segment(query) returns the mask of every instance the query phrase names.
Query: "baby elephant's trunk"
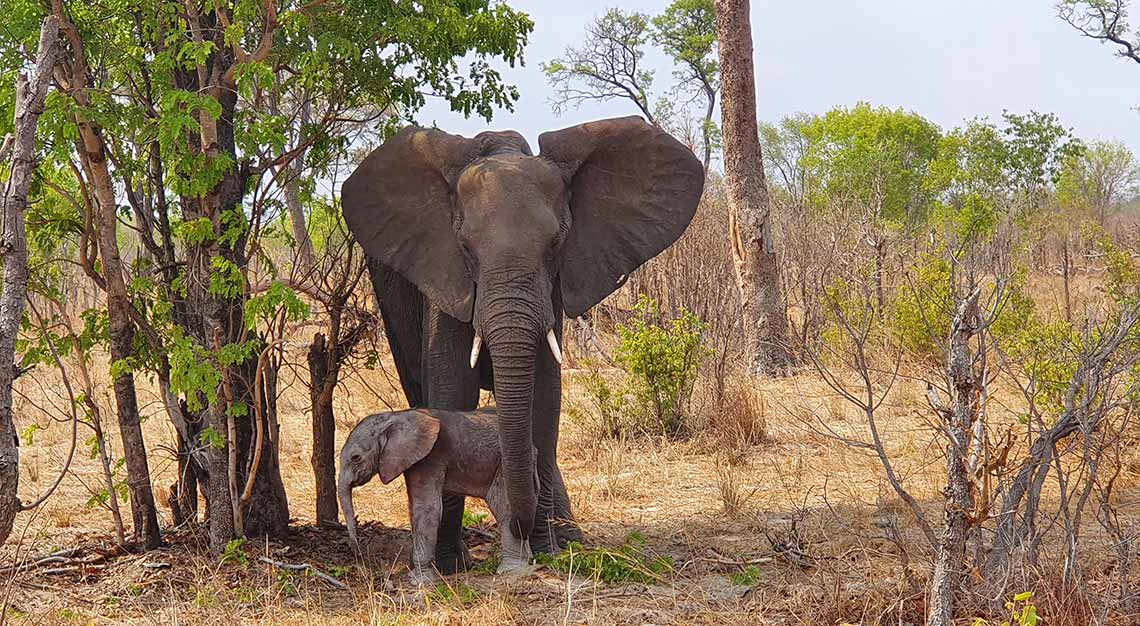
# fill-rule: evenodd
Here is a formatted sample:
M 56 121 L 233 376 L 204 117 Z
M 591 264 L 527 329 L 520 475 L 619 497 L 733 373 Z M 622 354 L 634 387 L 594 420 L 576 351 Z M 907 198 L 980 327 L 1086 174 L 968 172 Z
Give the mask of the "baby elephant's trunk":
M 338 497 L 341 507 L 344 512 L 351 547 L 354 551 L 359 552 L 360 548 L 358 540 L 356 524 L 356 519 L 350 482 L 342 477 L 338 489 Z

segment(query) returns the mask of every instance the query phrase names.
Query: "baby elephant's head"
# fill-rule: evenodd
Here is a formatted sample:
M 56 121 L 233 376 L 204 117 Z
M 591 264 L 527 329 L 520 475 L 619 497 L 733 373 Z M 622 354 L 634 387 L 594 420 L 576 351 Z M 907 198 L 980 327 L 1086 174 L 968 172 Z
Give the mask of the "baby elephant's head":
M 352 489 L 365 484 L 378 474 L 384 484 L 389 483 L 430 452 L 439 434 L 440 422 L 425 411 L 410 410 L 371 415 L 359 423 L 349 435 L 340 453 L 340 470 L 338 480 L 338 497 L 345 515 L 350 541 L 355 550 L 359 548 L 356 530 L 355 512 L 352 497 Z

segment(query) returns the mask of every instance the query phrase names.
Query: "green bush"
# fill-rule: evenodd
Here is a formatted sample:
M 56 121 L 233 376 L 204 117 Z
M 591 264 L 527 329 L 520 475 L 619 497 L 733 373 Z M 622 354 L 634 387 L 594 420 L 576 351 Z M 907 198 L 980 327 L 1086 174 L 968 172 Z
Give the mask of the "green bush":
M 597 362 L 586 361 L 586 371 L 581 382 L 592 409 L 588 418 L 577 407 L 571 407 L 571 416 L 586 423 L 589 430 L 597 436 L 610 438 L 643 435 L 683 438 L 691 434 L 692 429 L 689 417 L 690 402 L 700 366 L 712 351 L 702 342 L 706 326 L 695 314 L 683 309 L 676 319 L 665 319 L 656 301 L 643 296 L 634 309 L 634 318 L 617 328 L 620 342 L 615 352 L 615 360 L 621 371 L 616 380 L 605 374 Z
M 950 263 L 940 256 L 925 255 L 916 261 L 910 283 L 900 289 L 888 314 L 889 329 L 894 338 L 905 350 L 919 357 L 941 358 L 940 341 L 945 341 L 948 337 L 953 314 L 951 284 L 953 277 Z
M 890 334 L 900 346 L 914 356 L 939 361 L 943 358 L 942 346 L 948 341 L 955 307 L 952 290 L 953 272 L 950 262 L 942 256 L 925 255 L 917 260 L 909 283 L 900 290 L 888 312 L 886 323 Z M 1006 283 L 996 318 L 989 330 L 1001 342 L 1015 341 L 1017 337 L 1036 324 L 1035 304 L 1026 292 L 1026 273 L 1022 271 L 1013 275 Z M 983 301 L 989 292 L 983 291 Z
M 608 584 L 632 582 L 649 584 L 661 582 L 673 569 L 673 561 L 671 557 L 649 555 L 646 538 L 637 531 L 628 536 L 623 545 L 615 549 L 605 548 L 585 548 L 577 542 L 571 542 L 563 552 L 552 555 L 539 554 L 535 562 L 568 574 L 588 577 Z
M 618 330 L 620 342 L 615 354 L 616 361 L 629 376 L 632 391 L 637 403 L 637 409 L 646 419 L 647 425 L 652 433 L 675 438 L 687 436 L 690 430 L 686 415 L 700 365 L 711 352 L 703 343 L 703 335 L 707 325 L 694 314 L 683 309 L 677 318 L 670 320 L 664 318 L 656 301 L 643 295 L 634 309 L 635 315 L 628 325 L 619 325 Z

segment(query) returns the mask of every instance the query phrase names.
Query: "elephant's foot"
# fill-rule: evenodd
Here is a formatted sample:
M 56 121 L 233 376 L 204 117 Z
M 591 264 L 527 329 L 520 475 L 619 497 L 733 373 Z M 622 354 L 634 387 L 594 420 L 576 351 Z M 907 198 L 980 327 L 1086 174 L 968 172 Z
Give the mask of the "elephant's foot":
M 466 571 L 472 567 L 473 562 L 468 549 L 463 540 L 452 543 L 438 543 L 435 552 L 435 564 L 440 574 L 450 575 Z
M 440 579 L 434 568 L 429 565 L 427 566 L 412 566 L 409 576 L 409 580 L 412 585 L 417 586 L 429 585 L 434 583 Z
M 525 540 L 520 541 L 510 535 L 509 531 L 504 531 L 509 536 L 504 536 L 501 554 L 501 560 L 496 572 L 499 575 L 518 576 L 533 572 L 534 568 L 531 563 L 533 556 L 529 541 Z
M 552 554 L 562 551 L 572 542 L 582 543 L 583 535 L 580 528 L 571 520 L 552 520 L 543 524 L 537 525 L 531 537 L 531 545 L 535 553 Z
M 560 550 L 564 549 L 572 542 L 581 544 L 584 539 L 583 534 L 579 526 L 572 520 L 558 520 L 552 524 L 553 531 L 557 545 Z

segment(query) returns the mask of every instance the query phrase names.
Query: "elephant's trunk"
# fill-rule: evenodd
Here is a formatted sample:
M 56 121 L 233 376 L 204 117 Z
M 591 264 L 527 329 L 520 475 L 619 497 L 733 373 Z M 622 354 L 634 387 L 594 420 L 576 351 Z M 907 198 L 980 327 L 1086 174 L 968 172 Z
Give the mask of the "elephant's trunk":
M 355 510 L 353 502 L 352 489 L 349 479 L 342 477 L 338 486 L 338 497 L 341 507 L 344 512 L 350 544 L 354 551 L 358 552 L 360 548 L 357 534 Z
M 535 518 L 537 496 L 534 483 L 535 461 L 533 457 L 532 428 L 532 402 L 535 380 L 535 358 L 543 332 L 540 315 L 530 316 L 514 311 L 488 316 L 483 327 L 492 356 L 496 406 L 498 411 L 503 472 L 506 479 L 507 493 L 513 519 L 508 522 L 512 532 L 517 538 L 525 540 L 529 538 Z

